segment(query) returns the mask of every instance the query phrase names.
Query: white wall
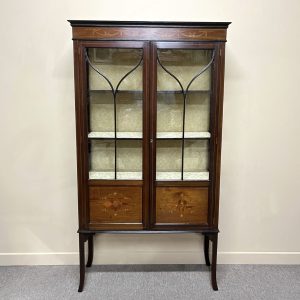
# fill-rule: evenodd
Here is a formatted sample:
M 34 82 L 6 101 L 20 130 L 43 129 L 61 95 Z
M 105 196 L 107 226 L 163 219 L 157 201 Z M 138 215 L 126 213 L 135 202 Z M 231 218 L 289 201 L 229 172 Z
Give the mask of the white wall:
M 222 172 L 221 187 L 219 263 L 300 263 L 299 211 L 300 165 L 300 98 L 299 94 L 300 78 L 300 41 L 299 37 L 300 19 L 300 4 L 299 0 L 208 1 L 187 0 L 178 2 L 172 1 L 142 1 L 138 0 L 116 1 L 99 0 L 89 1 L 68 0 L 52 1 L 21 1 L 12 0 L 1 3 L 0 20 L 0 97 L 1 103 L 0 134 L 1 138 L 0 175 L 0 264 L 26 264 L 77 263 L 77 209 L 74 102 L 71 29 L 66 19 L 217 21 L 233 21 L 228 33 L 225 92 Z M 197 235 L 143 236 L 107 236 L 97 237 L 96 250 L 96 263 L 197 263 L 203 261 L 202 240 Z

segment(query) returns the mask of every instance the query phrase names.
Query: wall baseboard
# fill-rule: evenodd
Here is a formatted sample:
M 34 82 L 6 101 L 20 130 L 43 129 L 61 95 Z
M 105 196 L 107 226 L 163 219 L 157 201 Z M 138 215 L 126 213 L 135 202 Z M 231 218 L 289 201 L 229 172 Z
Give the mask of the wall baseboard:
M 195 251 L 132 251 L 128 252 L 114 251 L 99 252 L 95 253 L 94 264 L 204 264 L 203 254 Z M 221 264 L 300 264 L 300 252 L 218 252 L 218 263 Z M 78 252 L 55 252 L 53 253 L 0 253 L 0 265 L 4 266 L 11 265 L 78 265 Z

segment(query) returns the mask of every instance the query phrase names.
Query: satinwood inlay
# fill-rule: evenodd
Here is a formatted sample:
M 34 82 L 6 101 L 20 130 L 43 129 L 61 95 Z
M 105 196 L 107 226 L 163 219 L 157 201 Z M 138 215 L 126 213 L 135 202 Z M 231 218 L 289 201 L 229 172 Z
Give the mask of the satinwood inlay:
M 128 210 L 128 202 L 132 200 L 131 198 L 125 196 L 121 193 L 113 192 L 115 193 L 111 193 L 105 196 L 101 199 L 103 203 L 104 208 L 103 210 L 105 213 L 110 210 L 114 211 L 113 212 L 113 215 L 116 216 L 118 215 L 119 211 L 123 211 L 125 214 Z

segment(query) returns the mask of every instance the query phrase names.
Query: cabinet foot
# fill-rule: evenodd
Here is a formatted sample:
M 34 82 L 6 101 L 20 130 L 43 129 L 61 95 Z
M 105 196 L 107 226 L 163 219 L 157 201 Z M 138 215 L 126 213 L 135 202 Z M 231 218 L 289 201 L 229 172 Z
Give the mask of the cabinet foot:
M 80 276 L 78 292 L 82 292 L 83 290 L 85 278 L 85 267 L 89 267 L 92 265 L 93 259 L 93 233 L 85 234 L 87 233 L 79 233 L 79 252 L 80 272 Z M 87 240 L 88 242 L 88 260 L 86 266 L 85 263 L 85 249 L 84 245 Z
M 90 234 L 88 237 L 88 258 L 87 262 L 86 267 L 91 267 L 93 262 L 94 248 L 93 244 L 93 240 L 94 234 Z
M 211 282 L 213 290 L 217 291 L 218 289 L 216 274 L 217 260 L 217 251 L 218 237 L 218 233 L 211 233 L 209 234 L 204 234 L 204 247 L 205 261 L 207 266 L 211 266 Z M 212 243 L 212 259 L 210 264 L 209 257 L 209 239 Z

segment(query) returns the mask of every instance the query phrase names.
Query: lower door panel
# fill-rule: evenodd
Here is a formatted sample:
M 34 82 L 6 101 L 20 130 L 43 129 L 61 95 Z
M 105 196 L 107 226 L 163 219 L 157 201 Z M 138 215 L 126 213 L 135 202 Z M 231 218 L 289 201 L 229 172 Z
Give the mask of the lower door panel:
M 90 186 L 89 189 L 89 225 L 90 229 L 140 229 L 143 227 L 142 222 L 142 194 L 143 189 L 142 186 Z
M 208 221 L 208 187 L 156 187 L 156 225 L 170 224 L 187 225 L 207 225 Z

